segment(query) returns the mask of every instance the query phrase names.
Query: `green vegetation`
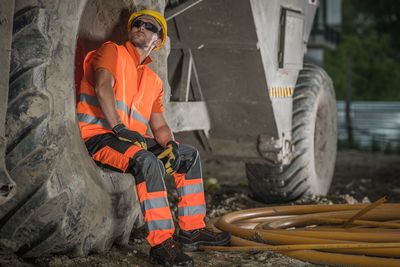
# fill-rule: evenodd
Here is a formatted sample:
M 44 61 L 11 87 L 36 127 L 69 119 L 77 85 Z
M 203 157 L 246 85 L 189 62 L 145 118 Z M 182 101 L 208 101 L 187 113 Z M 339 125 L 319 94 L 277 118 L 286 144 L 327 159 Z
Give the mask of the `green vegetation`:
M 400 101 L 400 55 L 400 35 L 398 34 L 400 13 L 400 1 L 394 0 L 377 1 L 373 0 L 356 0 L 350 1 L 344 0 L 343 2 L 343 22 L 341 36 L 341 40 L 336 50 L 332 51 L 327 50 L 325 54 L 325 68 L 331 76 L 335 84 L 337 99 L 342 100 L 345 98 L 347 88 L 350 80 L 352 87 L 352 100 Z

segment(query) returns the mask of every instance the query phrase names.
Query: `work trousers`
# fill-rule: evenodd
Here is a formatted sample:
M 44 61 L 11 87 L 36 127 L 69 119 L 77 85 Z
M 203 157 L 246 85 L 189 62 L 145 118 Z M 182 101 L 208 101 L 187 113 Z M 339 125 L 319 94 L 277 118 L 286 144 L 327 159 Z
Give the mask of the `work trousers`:
M 123 173 L 131 173 L 135 178 L 136 188 L 144 217 L 145 222 L 149 232 L 147 238 L 148 242 L 152 246 L 158 245 L 173 235 L 174 231 L 174 225 L 168 201 L 164 178 L 166 173 L 163 163 L 156 157 L 165 149 L 153 139 L 146 138 L 148 149 L 144 150 L 130 142 L 122 141 L 112 134 L 101 134 L 93 137 L 86 141 L 85 144 L 91 157 L 99 165 Z M 179 144 L 180 165 L 176 174 L 174 174 L 174 179 L 179 197 L 178 210 L 178 223 L 180 228 L 186 231 L 194 230 L 205 227 L 204 219 L 206 211 L 200 158 L 198 152 L 194 147 L 184 144 Z

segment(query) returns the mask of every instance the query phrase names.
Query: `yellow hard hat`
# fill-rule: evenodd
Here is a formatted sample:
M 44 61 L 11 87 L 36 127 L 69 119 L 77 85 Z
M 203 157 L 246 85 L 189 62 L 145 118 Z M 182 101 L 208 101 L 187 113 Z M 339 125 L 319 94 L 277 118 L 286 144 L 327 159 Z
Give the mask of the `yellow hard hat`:
M 152 10 L 145 9 L 145 10 L 138 11 L 131 14 L 128 21 L 127 27 L 128 33 L 131 29 L 131 26 L 133 22 L 136 18 L 141 16 L 143 15 L 147 15 L 152 17 L 161 25 L 162 31 L 162 38 L 161 36 L 162 42 L 160 48 L 163 46 L 166 40 L 167 32 L 167 23 L 164 17 L 159 12 Z

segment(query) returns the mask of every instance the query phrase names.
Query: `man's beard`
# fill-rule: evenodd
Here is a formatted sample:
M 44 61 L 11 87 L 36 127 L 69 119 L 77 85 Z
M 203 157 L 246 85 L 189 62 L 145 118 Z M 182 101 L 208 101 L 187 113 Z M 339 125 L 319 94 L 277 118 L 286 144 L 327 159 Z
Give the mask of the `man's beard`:
M 135 46 L 136 47 L 142 49 L 147 49 L 148 47 L 147 43 L 146 45 L 146 40 L 143 38 L 137 38 L 133 37 L 132 36 L 131 41 Z

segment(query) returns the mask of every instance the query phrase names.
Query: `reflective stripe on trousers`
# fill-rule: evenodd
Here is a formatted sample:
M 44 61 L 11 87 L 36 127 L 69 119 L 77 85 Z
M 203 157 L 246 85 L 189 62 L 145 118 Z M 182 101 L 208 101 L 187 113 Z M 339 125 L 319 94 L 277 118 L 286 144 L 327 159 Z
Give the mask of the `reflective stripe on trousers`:
M 122 172 L 130 172 L 135 176 L 136 188 L 147 228 L 149 232 L 147 239 L 151 246 L 154 246 L 173 236 L 174 230 L 174 225 L 167 197 L 166 187 L 164 182 L 165 170 L 163 165 L 152 152 L 157 153 L 163 149 L 159 145 L 150 148 L 146 151 L 139 148 L 128 142 L 121 141 L 112 134 L 96 135 L 85 142 L 88 149 L 89 153 L 95 161 L 103 166 Z M 200 161 L 198 153 L 196 149 L 184 144 L 180 144 L 179 149 L 181 156 L 181 164 L 178 172 L 174 177 L 179 196 L 178 213 L 178 221 L 180 228 L 187 231 L 205 227 L 204 219 L 206 210 Z
M 174 226 L 172 216 L 167 198 L 167 194 L 164 182 L 165 171 L 163 165 L 152 152 L 144 150 L 128 142 L 121 141 L 112 134 L 104 134 L 95 136 L 84 142 L 91 156 L 99 165 L 121 172 L 130 172 L 135 176 L 136 188 L 146 224 L 149 231 L 147 238 L 150 245 L 154 246 L 173 236 L 174 230 Z
M 161 161 L 157 159 L 153 153 L 144 150 L 137 153 L 134 157 L 134 163 L 129 171 L 135 176 L 136 186 L 138 196 L 144 216 L 144 220 L 149 232 L 147 239 L 152 247 L 161 243 L 172 236 L 174 232 L 174 226 L 172 216 L 168 202 L 166 189 L 164 181 L 165 171 L 164 167 Z
M 198 151 L 194 147 L 184 144 L 179 144 L 179 150 L 181 157 L 181 163 L 180 168 L 174 176 L 176 186 L 179 198 L 178 209 L 178 220 L 180 228 L 187 231 L 205 227 L 204 219 L 206 214 L 206 209 L 204 192 L 202 174 L 200 159 Z

